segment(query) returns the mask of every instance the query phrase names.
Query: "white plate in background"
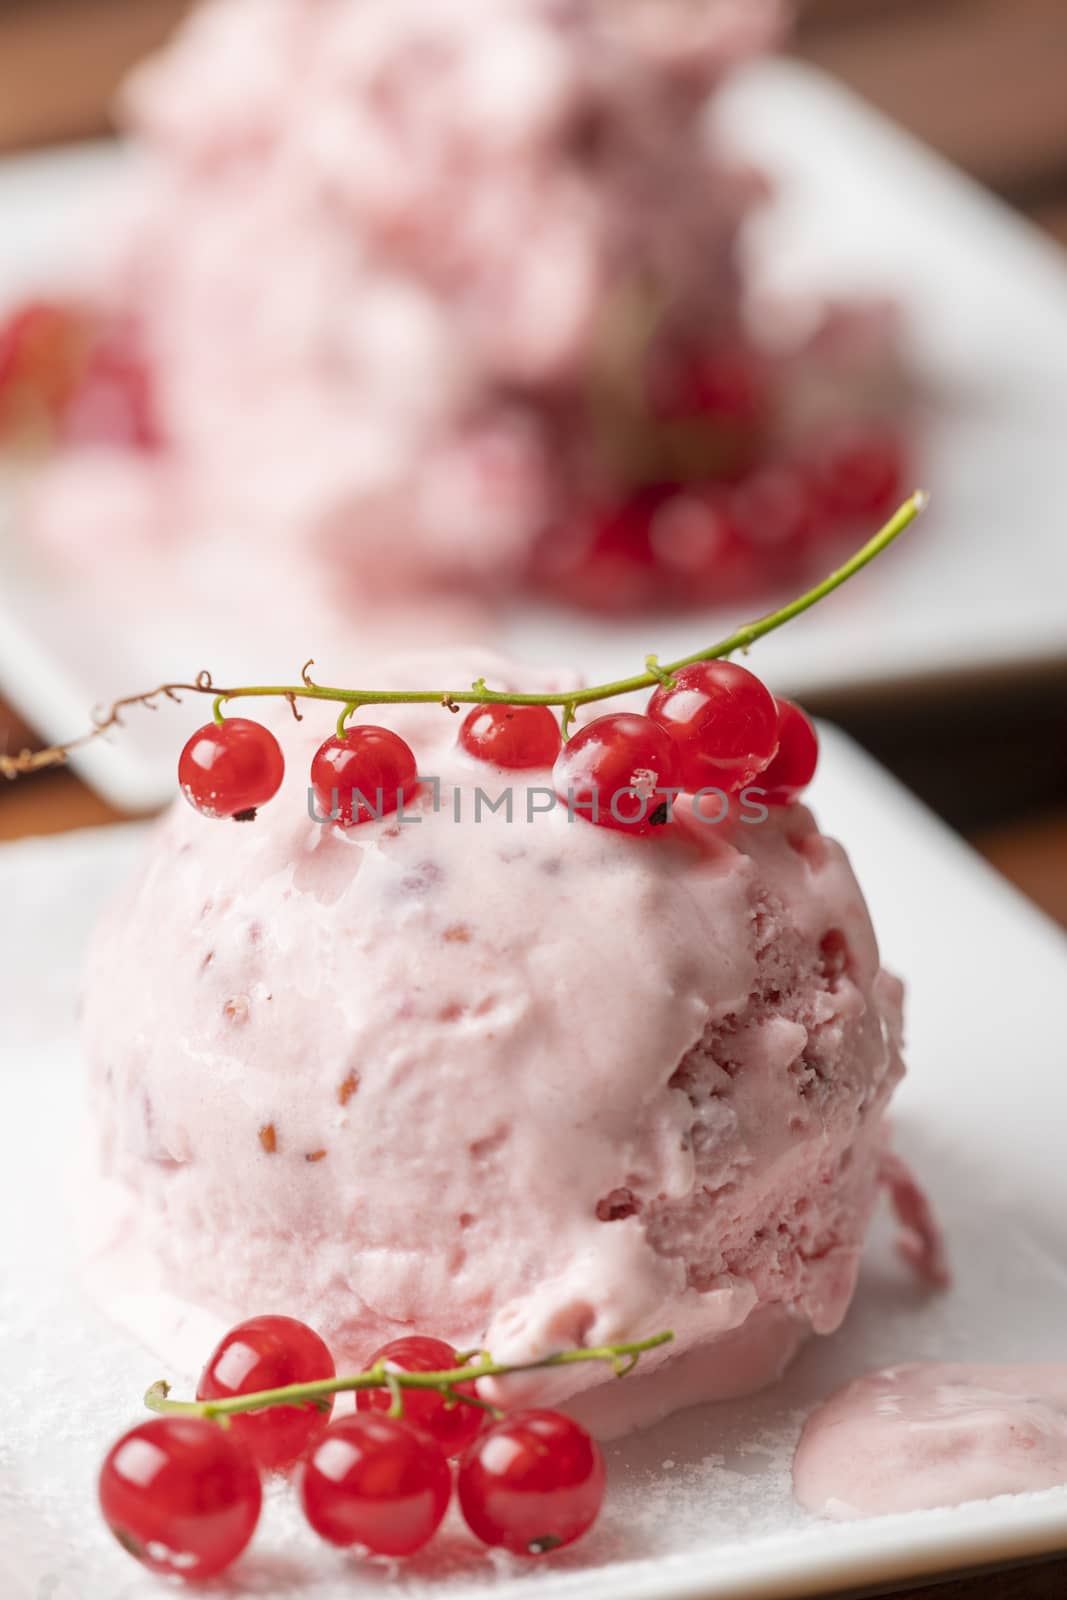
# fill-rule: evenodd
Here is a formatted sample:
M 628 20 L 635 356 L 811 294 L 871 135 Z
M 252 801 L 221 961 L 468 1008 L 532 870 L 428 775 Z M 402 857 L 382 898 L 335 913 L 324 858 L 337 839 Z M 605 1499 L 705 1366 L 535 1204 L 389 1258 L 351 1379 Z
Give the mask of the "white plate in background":
M 931 510 L 894 550 L 846 590 L 759 647 L 756 665 L 777 688 L 799 694 L 871 686 L 945 673 L 1067 659 L 1067 269 L 1059 251 L 993 199 L 830 80 L 798 64 L 769 61 L 744 72 L 724 95 L 720 117 L 738 149 L 763 164 L 779 183 L 779 198 L 755 228 L 752 247 L 765 275 L 779 287 L 890 291 L 906 309 L 917 366 L 936 400 L 924 440 L 920 477 L 935 496 Z M 351 681 L 351 660 L 323 661 L 322 630 L 213 605 L 207 574 L 203 605 L 186 617 L 86 614 L 76 595 L 54 593 L 10 528 L 0 532 L 0 688 L 46 736 L 62 738 L 83 725 L 88 705 L 211 664 L 219 678 L 291 680 L 304 657 L 315 654 L 327 681 Z M 75 216 L 84 217 L 91 184 L 122 161 L 118 151 L 90 148 L 0 162 L 0 299 L 23 292 L 36 275 L 53 278 Z M 527 606 L 501 619 L 491 642 L 530 662 L 577 664 L 591 681 L 635 671 L 652 649 L 666 661 L 730 631 L 737 613 L 613 623 Z M 121 807 L 148 807 L 172 793 L 175 742 L 202 708 L 163 719 L 135 715 L 115 749 L 96 747 L 81 760 L 84 775 Z
M 880 933 L 884 958 L 908 983 L 909 1073 L 894 1104 L 898 1147 L 918 1171 L 947 1230 L 955 1283 L 946 1294 L 927 1295 L 898 1263 L 884 1224 L 871 1238 L 852 1312 L 839 1334 L 810 1344 L 779 1385 L 748 1401 L 691 1410 L 608 1450 L 611 1484 L 601 1523 L 583 1544 L 541 1565 L 490 1557 L 452 1522 L 425 1554 L 405 1566 L 361 1565 L 320 1544 L 302 1522 L 291 1491 L 272 1490 L 256 1540 L 224 1590 L 279 1600 L 385 1600 L 783 1600 L 1067 1549 L 1067 1488 L 849 1524 L 823 1524 L 792 1505 L 790 1458 L 805 1414 L 843 1380 L 871 1368 L 912 1359 L 1015 1361 L 1059 1359 L 1067 1313 L 1067 1173 L 1061 1149 L 1067 1110 L 1067 1052 L 1060 1018 L 1067 977 L 1067 940 L 844 737 L 824 729 L 824 756 L 813 797 L 824 826 L 847 841 Z M 5 977 L 0 1072 L 8 1137 L 1 1165 L 0 1367 L 9 1386 L 0 1441 L 0 1593 L 12 1600 L 155 1600 L 162 1590 L 111 1541 L 95 1510 L 94 1478 L 109 1443 L 142 1415 L 139 1396 L 161 1372 L 155 1358 L 102 1320 L 74 1286 L 66 1181 L 82 1113 L 75 1013 L 78 978 L 88 928 L 141 846 L 142 829 L 119 828 L 0 847 L 0 899 L 19 913 L 0 922 L 0 969 Z

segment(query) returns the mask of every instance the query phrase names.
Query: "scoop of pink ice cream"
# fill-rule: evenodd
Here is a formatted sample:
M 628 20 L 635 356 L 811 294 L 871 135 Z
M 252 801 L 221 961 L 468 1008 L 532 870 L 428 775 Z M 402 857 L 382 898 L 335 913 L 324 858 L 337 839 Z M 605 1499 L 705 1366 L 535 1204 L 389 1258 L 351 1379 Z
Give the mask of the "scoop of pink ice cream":
M 805 1333 L 834 1330 L 849 1306 L 884 1149 L 883 1113 L 899 1075 L 900 986 L 881 971 L 871 922 L 846 858 L 802 806 L 773 809 L 764 823 L 708 823 L 679 806 L 676 824 L 636 839 L 552 808 L 550 772 L 503 773 L 458 749 L 455 718 L 435 705 L 372 717 L 404 733 L 428 779 L 407 812 L 341 832 L 308 816 L 309 759 L 330 725 L 278 723 L 289 767 L 282 791 L 250 826 L 206 821 L 180 800 L 156 828 L 139 874 L 122 891 L 95 936 L 86 983 L 84 1031 L 92 1104 L 92 1176 L 84 1197 L 94 1281 L 111 1308 L 174 1358 L 176 1317 L 199 1305 L 224 1322 L 271 1310 L 309 1320 L 346 1363 L 362 1359 L 390 1335 L 418 1330 L 521 1361 L 573 1343 L 605 1344 L 674 1328 L 671 1356 L 702 1370 L 680 1398 L 752 1387 L 777 1374 Z M 394 666 L 390 682 L 465 684 L 486 668 L 484 656 Z M 488 680 L 501 689 L 550 687 L 550 680 L 496 663 Z M 568 1387 L 602 1380 L 605 1371 L 568 1368 Z

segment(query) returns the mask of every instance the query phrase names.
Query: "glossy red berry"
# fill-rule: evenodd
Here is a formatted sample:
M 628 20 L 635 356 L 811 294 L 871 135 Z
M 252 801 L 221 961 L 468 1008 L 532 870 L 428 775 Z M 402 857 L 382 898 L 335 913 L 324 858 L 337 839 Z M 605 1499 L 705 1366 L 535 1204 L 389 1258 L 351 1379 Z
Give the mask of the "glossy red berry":
M 289 1385 L 334 1378 L 335 1366 L 329 1350 L 317 1333 L 303 1322 L 285 1315 L 264 1315 L 243 1321 L 224 1336 L 205 1365 L 197 1390 L 198 1400 L 221 1399 Z M 324 1411 L 312 1403 L 301 1406 L 274 1406 L 261 1411 L 233 1416 L 228 1424 L 232 1434 L 244 1442 L 260 1468 L 280 1470 L 290 1466 L 327 1427 L 332 1407 L 332 1398 Z
M 488 1414 L 477 1407 L 459 1403 L 450 1406 L 438 1390 L 404 1390 L 404 1419 L 432 1436 L 448 1456 L 458 1455 L 482 1429 Z M 455 1349 L 442 1341 L 424 1336 L 411 1336 L 394 1340 L 376 1351 L 364 1365 L 369 1368 L 384 1360 L 394 1370 L 411 1373 L 443 1371 L 459 1365 Z M 359 1411 L 387 1412 L 392 1402 L 388 1389 L 357 1391 L 356 1404 Z M 458 1391 L 473 1398 L 478 1397 L 474 1382 L 457 1385 Z
M 574 814 L 601 826 L 644 834 L 668 819 L 669 791 L 679 786 L 679 762 L 677 750 L 670 736 L 648 717 L 630 713 L 613 713 L 599 718 L 582 728 L 564 746 L 552 770 L 555 792 Z
M 776 702 L 778 710 L 778 751 L 769 765 L 757 779 L 757 787 L 765 792 L 763 797 L 767 804 L 784 805 L 794 802 L 814 777 L 818 760 L 818 741 L 815 729 L 803 711 L 790 701 L 780 698 Z
M 284 759 L 278 741 L 266 727 L 251 720 L 234 717 L 219 723 L 209 723 L 193 734 L 182 751 L 178 771 L 181 790 L 191 805 L 207 817 L 248 820 L 277 793 L 284 776 Z
M 747 669 L 723 660 L 685 666 L 674 674 L 675 688 L 658 688 L 649 701 L 648 716 L 671 736 L 678 754 L 682 786 L 693 792 L 706 787 L 733 793 L 750 783 L 769 764 L 777 747 L 778 714 L 773 696 L 761 681 Z
M 114 1535 L 131 1554 L 155 1572 L 197 1581 L 220 1573 L 240 1555 L 255 1532 L 263 1498 L 259 1474 L 243 1442 L 215 1422 L 195 1417 L 156 1417 L 130 1430 L 112 1447 L 101 1469 L 98 1488 L 101 1512 Z
M 466 716 L 459 730 L 459 744 L 472 756 L 505 769 L 525 769 L 551 766 L 562 747 L 559 720 L 547 706 L 477 706 Z
M 324 1539 L 340 1547 L 358 1544 L 375 1553 L 388 1556 L 409 1556 L 425 1545 L 441 1523 L 449 1503 L 452 1486 L 451 1470 L 442 1449 L 433 1439 L 402 1419 L 366 1412 L 341 1418 L 328 1428 L 305 1462 L 300 1490 L 305 1515 L 313 1529 Z
M 500 1546 L 516 1554 L 538 1555 L 574 1542 L 593 1525 L 602 1506 L 606 1472 L 599 1446 L 577 1422 L 557 1412 L 533 1410 L 511 1414 L 482 1433 L 469 1447 L 460 1464 L 457 1482 L 458 1499 L 469 1528 L 487 1545 Z
M 401 737 L 387 728 L 371 725 L 357 725 L 347 729 L 344 738 L 331 737 L 318 750 L 312 761 L 311 780 L 319 816 L 346 828 L 395 812 L 417 789 L 417 766 L 414 753 Z

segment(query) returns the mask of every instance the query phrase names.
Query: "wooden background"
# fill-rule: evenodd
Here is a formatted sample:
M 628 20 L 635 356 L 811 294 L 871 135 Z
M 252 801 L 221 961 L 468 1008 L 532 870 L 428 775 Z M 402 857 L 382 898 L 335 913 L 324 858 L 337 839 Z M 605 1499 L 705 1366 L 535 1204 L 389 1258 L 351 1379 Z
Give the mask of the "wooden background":
M 1067 0 L 807 0 L 794 42 L 793 52 L 841 78 L 1067 245 Z M 1064 660 L 1043 673 L 988 680 L 978 675 L 905 695 L 825 699 L 812 708 L 836 719 L 962 832 L 1028 894 L 1067 927 L 1067 601 L 1065 595 Z M 100 133 L 106 126 L 106 105 L 122 69 L 164 37 L 189 0 L 0 0 L 0 151 Z M 0 783 L 0 839 L 111 820 L 113 813 L 65 771 L 14 784 Z M 914 1600 L 1066 1600 L 1067 1561 L 910 1590 Z M 9 749 L 33 738 L 0 701 L 0 747 Z

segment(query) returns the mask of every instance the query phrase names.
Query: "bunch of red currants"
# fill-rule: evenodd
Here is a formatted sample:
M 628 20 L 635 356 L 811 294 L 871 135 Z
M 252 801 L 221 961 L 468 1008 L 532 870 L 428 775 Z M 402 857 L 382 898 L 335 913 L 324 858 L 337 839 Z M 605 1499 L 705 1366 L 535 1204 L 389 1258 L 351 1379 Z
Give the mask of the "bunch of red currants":
M 610 615 L 638 613 L 657 606 L 682 609 L 732 602 L 788 583 L 806 571 L 820 552 L 882 520 L 900 499 L 909 461 L 906 431 L 892 408 L 856 406 L 855 399 L 871 387 L 861 382 L 865 343 L 862 322 L 839 313 L 823 329 L 838 350 L 813 348 L 801 363 L 775 360 L 743 340 L 710 343 L 653 338 L 639 365 L 635 392 L 621 391 L 638 410 L 618 427 L 608 418 L 600 447 L 619 457 L 606 485 L 582 488 L 580 471 L 564 512 L 544 530 L 532 553 L 530 581 L 555 598 L 579 608 Z M 850 346 L 857 363 L 841 403 L 797 434 L 795 421 L 809 408 L 808 391 L 824 389 L 839 360 L 848 361 Z M 580 452 L 589 448 L 581 426 L 568 433 Z
M 747 343 L 664 345 L 653 341 L 638 381 L 638 411 L 624 430 L 622 453 L 605 485 L 586 483 L 588 472 L 563 470 L 566 509 L 533 539 L 524 582 L 584 611 L 615 614 L 730 603 L 791 581 L 806 571 L 820 551 L 885 517 L 900 498 L 909 459 L 905 431 L 892 415 L 857 416 L 853 405 L 790 444 L 779 438 L 775 417 L 796 379 Z M 89 445 L 151 453 L 164 447 L 157 379 L 143 333 L 130 318 L 102 316 L 74 303 L 34 299 L 17 306 L 0 325 L 0 446 Z M 564 426 L 556 449 L 565 461 L 570 441 L 580 462 L 589 456 L 589 432 L 600 438 L 594 457 L 610 442 L 594 417 Z M 561 433 L 555 405 L 546 404 L 554 436 Z M 847 355 L 849 318 L 839 320 Z
M 651 697 L 645 714 L 610 712 L 585 725 L 564 743 L 558 718 L 548 705 L 476 704 L 459 727 L 458 744 L 469 756 L 505 771 L 553 767 L 553 788 L 572 814 L 602 826 L 641 835 L 670 820 L 673 802 L 679 795 L 732 797 L 747 793 L 767 807 L 792 804 L 814 776 L 819 750 L 814 727 L 798 706 L 774 696 L 752 672 L 726 660 L 693 663 L 664 678 Z M 311 762 L 310 781 L 321 815 L 345 829 L 399 810 L 420 786 L 415 753 L 398 734 L 381 726 L 358 724 L 324 741 Z M 179 761 L 179 782 L 188 802 L 206 816 L 249 820 L 277 793 L 284 776 L 284 760 L 278 740 L 265 726 L 244 718 L 228 718 L 202 727 L 188 740 Z
M 249 1544 L 260 1518 L 263 1471 L 294 1471 L 303 1512 L 314 1531 L 334 1546 L 355 1546 L 386 1557 L 409 1557 L 428 1543 L 443 1520 L 454 1492 L 465 1522 L 481 1542 L 521 1555 L 539 1555 L 574 1542 L 594 1524 L 603 1503 L 605 1476 L 600 1448 L 581 1426 L 560 1412 L 531 1409 L 498 1416 L 478 1399 L 474 1382 L 439 1384 L 431 1377 L 424 1388 L 361 1388 L 356 1394 L 356 1412 L 331 1420 L 333 1395 L 319 1395 L 301 1404 L 278 1403 L 218 1420 L 195 1414 L 160 1415 L 128 1431 L 110 1450 L 100 1471 L 99 1499 L 104 1518 L 121 1545 L 151 1570 L 189 1580 L 206 1579 L 226 1569 Z M 334 1360 L 322 1339 L 307 1325 L 288 1316 L 267 1315 L 244 1321 L 225 1335 L 208 1361 L 197 1388 L 198 1401 L 223 1401 L 298 1384 L 321 1384 L 335 1378 Z M 390 1342 L 371 1357 L 368 1368 L 384 1363 L 391 1374 L 439 1374 L 463 1368 L 455 1350 L 435 1338 L 412 1336 Z

